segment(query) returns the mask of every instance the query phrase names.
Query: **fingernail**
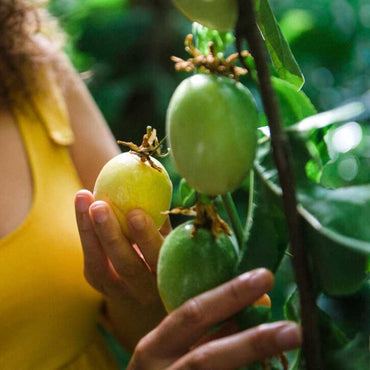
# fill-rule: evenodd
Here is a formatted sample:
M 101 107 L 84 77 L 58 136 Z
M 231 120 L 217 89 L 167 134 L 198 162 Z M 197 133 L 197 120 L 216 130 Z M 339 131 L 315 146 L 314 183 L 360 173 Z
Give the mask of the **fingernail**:
M 132 228 L 133 229 L 137 231 L 142 231 L 146 226 L 146 219 L 144 214 L 140 211 L 136 211 L 134 210 L 129 213 L 127 220 L 130 225 Z
M 106 221 L 108 217 L 108 214 L 107 209 L 104 205 L 100 204 L 96 204 L 92 206 L 91 207 L 91 212 L 93 219 L 96 223 L 102 223 Z
M 88 211 L 90 205 L 88 200 L 84 197 L 80 196 L 76 196 L 76 207 L 77 211 L 83 213 Z
M 300 326 L 295 323 L 287 323 L 276 335 L 276 341 L 281 345 L 284 350 L 288 350 L 296 348 L 300 346 L 302 342 L 302 335 Z

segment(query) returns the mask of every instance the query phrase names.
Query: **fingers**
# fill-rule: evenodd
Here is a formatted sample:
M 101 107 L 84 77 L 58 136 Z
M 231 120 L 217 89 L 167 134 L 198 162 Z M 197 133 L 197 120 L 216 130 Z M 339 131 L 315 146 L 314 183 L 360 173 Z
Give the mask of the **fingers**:
M 172 230 L 172 228 L 169 216 L 168 215 L 165 222 L 160 229 L 160 232 L 164 238 L 165 237 L 168 236 Z
M 140 250 L 144 254 L 145 259 L 152 271 L 156 271 L 159 251 L 164 239 L 160 232 L 157 229 L 151 217 L 143 211 L 139 209 L 128 212 L 127 220 L 131 238 L 136 242 Z
M 113 265 L 115 270 L 125 283 L 133 297 L 142 303 L 148 303 L 154 299 L 158 298 L 154 295 L 157 291 L 155 277 L 150 273 L 145 264 L 126 237 L 122 234 L 120 226 L 111 208 L 106 202 L 100 201 L 95 201 L 90 207 L 90 213 L 93 220 L 94 228 L 100 243 L 106 254 Z
M 81 190 L 75 194 L 75 206 L 76 218 L 84 256 L 84 271 L 86 279 L 95 289 L 105 294 L 109 294 L 109 287 L 118 286 L 122 287 L 118 277 L 113 270 L 96 234 L 89 213 L 89 208 L 94 200 L 93 195 L 87 190 Z
M 188 301 L 178 309 L 174 311 L 164 319 L 157 329 L 144 338 L 142 345 L 155 350 L 158 356 L 163 358 L 172 357 L 180 353 L 184 354 L 211 328 L 215 325 L 225 320 L 241 310 L 246 306 L 251 304 L 258 298 L 271 289 L 273 285 L 273 276 L 267 269 L 258 269 L 253 271 L 246 273 L 212 290 L 202 294 Z
M 235 369 L 255 362 L 264 359 L 278 355 L 285 351 L 294 349 L 300 346 L 302 341 L 301 329 L 296 323 L 290 322 L 278 322 L 270 324 L 264 324 L 240 333 L 211 342 L 197 348 L 181 358 L 170 368 L 171 370 L 200 369 L 211 369 L 216 370 Z

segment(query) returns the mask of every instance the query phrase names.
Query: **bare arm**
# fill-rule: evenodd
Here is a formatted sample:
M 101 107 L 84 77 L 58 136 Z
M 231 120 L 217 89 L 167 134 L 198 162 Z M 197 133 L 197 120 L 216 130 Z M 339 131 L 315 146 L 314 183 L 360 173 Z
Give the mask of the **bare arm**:
M 84 187 L 89 190 L 92 190 L 97 176 L 103 165 L 114 156 L 120 153 L 120 151 L 113 136 L 102 115 L 84 83 L 76 72 L 71 69 L 70 75 L 66 84 L 64 92 L 65 98 L 72 127 L 75 137 L 75 141 L 70 148 L 71 156 Z

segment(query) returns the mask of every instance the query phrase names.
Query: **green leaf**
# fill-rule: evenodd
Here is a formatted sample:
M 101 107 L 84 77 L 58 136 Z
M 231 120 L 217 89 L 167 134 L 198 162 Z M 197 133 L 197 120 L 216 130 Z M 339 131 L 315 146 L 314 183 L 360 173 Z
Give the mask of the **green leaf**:
M 370 208 L 370 184 L 365 185 L 353 186 L 344 188 L 334 189 L 327 189 L 318 185 L 314 185 L 307 189 L 302 190 L 298 189 L 298 197 L 301 204 L 299 210 L 304 219 L 311 225 L 313 229 L 331 240 L 348 248 L 365 253 L 370 254 L 370 230 L 368 220 Z
M 297 91 L 297 87 L 286 81 L 276 77 L 272 77 L 271 81 L 278 100 L 280 112 L 282 123 L 284 127 L 288 127 L 293 125 L 307 117 L 314 115 L 317 113 L 316 109 L 310 100 L 307 96 L 303 91 Z
M 299 323 L 300 321 L 300 313 L 299 304 L 300 306 L 298 289 L 296 288 L 291 294 L 288 298 L 284 306 L 284 313 L 287 320 L 294 321 Z
M 188 183 L 184 180 L 186 179 L 181 179 L 179 186 L 179 191 L 181 199 L 182 206 L 187 207 L 191 207 L 196 201 L 196 191 L 188 185 Z
M 307 178 L 305 171 L 305 165 L 311 158 L 304 140 L 296 135 L 289 135 L 292 151 L 293 168 L 296 178 L 298 199 L 300 204 L 298 210 L 305 221 L 312 226 L 313 230 L 322 234 L 339 244 L 348 248 L 359 251 L 363 253 L 370 253 L 370 229 L 368 226 L 368 216 L 370 208 L 370 184 L 349 187 L 336 189 L 328 189 L 316 184 Z M 266 141 L 259 149 L 257 153 L 257 161 L 255 167 L 257 171 L 268 185 L 276 194 L 281 195 L 281 190 L 277 176 L 277 171 L 273 162 L 270 150 L 270 143 Z
M 301 89 L 304 83 L 304 78 L 302 73 L 281 30 L 269 4 L 268 0 L 257 0 L 255 6 L 257 17 L 257 22 L 263 36 L 272 59 L 273 64 L 281 78 L 296 86 L 297 90 Z
M 276 95 L 279 107 L 279 111 L 282 125 L 287 128 L 294 126 L 299 122 L 310 116 L 317 114 L 317 111 L 308 97 L 303 91 L 297 91 L 297 88 L 289 82 L 273 76 L 271 78 L 272 85 Z M 269 135 L 269 127 L 262 127 L 261 129 Z M 261 123 L 267 125 L 267 121 L 264 116 Z
M 368 318 L 370 310 L 370 277 L 360 290 L 353 295 L 345 297 L 332 297 L 325 294 L 321 294 L 318 299 L 318 306 L 335 320 L 338 325 L 344 330 L 349 337 L 353 337 L 359 333 L 366 335 L 370 334 L 370 322 Z
M 370 230 L 368 226 L 368 216 L 370 208 L 370 184 L 336 189 L 327 189 L 309 180 L 306 176 L 304 166 L 310 158 L 310 154 L 307 149 L 305 141 L 296 135 L 290 135 L 290 142 L 293 149 L 293 166 L 296 177 L 297 195 L 299 203 L 298 210 L 302 217 L 306 239 L 316 274 L 316 281 L 321 289 L 329 294 L 336 295 L 352 294 L 362 286 L 365 278 L 367 256 L 370 254 Z M 281 190 L 277 177 L 277 172 L 272 160 L 270 149 L 270 144 L 267 140 L 259 149 L 257 155 L 256 171 L 271 190 L 281 197 Z
M 316 115 L 306 118 L 292 126 L 289 127 L 288 130 L 304 132 L 314 129 L 322 128 L 336 123 L 345 123 L 356 118 L 365 112 L 366 108 L 363 102 L 357 101 L 358 102 L 353 102 L 331 110 L 316 114 Z
M 370 353 L 368 347 L 368 337 L 358 334 L 354 339 L 341 349 L 334 351 L 330 351 L 326 353 L 326 370 L 353 370 L 368 369 L 370 361 Z
M 336 324 L 335 320 L 319 308 L 317 309 L 320 334 L 320 339 L 323 358 L 326 370 L 353 370 L 366 369 L 369 362 L 369 354 L 366 337 L 363 334 L 359 333 L 351 340 L 341 328 Z M 287 320 L 300 321 L 299 294 L 297 288 L 287 300 L 284 308 Z M 295 361 L 290 369 L 298 370 L 302 368 L 300 351 L 296 355 Z
M 253 204 L 252 225 L 249 230 L 249 236 L 246 242 L 246 247 L 239 264 L 239 272 L 247 271 L 259 267 L 264 267 L 276 272 L 287 246 L 288 240 L 285 224 L 285 218 L 282 209 L 281 199 L 265 185 L 260 176 L 255 176 L 255 180 Z
M 315 280 L 320 290 L 331 296 L 341 296 L 350 295 L 358 291 L 366 280 L 367 276 L 366 270 L 367 266 L 367 255 L 361 252 L 350 249 L 328 238 L 320 233 L 315 232 L 309 224 L 305 223 L 305 232 L 307 244 L 309 245 L 311 258 L 312 256 Z

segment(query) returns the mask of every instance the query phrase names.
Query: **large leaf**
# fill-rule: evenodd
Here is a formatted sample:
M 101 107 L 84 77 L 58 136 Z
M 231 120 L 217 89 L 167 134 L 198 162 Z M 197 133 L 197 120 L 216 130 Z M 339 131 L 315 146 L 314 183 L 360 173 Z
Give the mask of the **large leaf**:
M 304 83 L 304 77 L 290 49 L 289 45 L 284 36 L 275 17 L 269 4 L 268 0 L 257 0 L 255 6 L 257 17 L 257 22 L 263 36 L 272 59 L 273 64 L 281 78 L 291 83 L 297 87 L 297 91 L 301 89 Z
M 317 112 L 311 101 L 303 91 L 297 91 L 297 87 L 283 79 L 272 76 L 271 78 L 271 82 L 277 98 L 282 125 L 286 128 L 295 127 L 297 122 L 299 122 L 311 116 L 316 115 Z M 269 127 L 262 127 L 263 131 L 269 135 Z M 268 124 L 264 115 L 261 124 L 261 125 Z
M 308 117 L 316 114 L 317 112 L 311 101 L 303 91 L 297 91 L 297 87 L 285 80 L 275 77 L 271 78 L 272 85 L 277 96 L 283 126 L 287 127 L 296 123 Z
M 316 280 L 320 289 L 331 295 L 342 295 L 351 294 L 360 288 L 366 276 L 366 263 L 370 250 L 370 236 L 367 219 L 370 208 L 370 185 L 356 186 L 332 190 L 323 187 L 310 181 L 305 174 L 305 164 L 311 158 L 304 141 L 290 134 L 293 151 L 293 166 L 297 180 L 297 194 L 299 202 L 298 211 L 302 217 L 307 244 L 311 254 L 314 268 L 316 272 Z M 256 164 L 256 170 L 273 192 L 281 196 L 282 192 L 277 177 L 277 172 L 272 160 L 269 141 L 267 141 L 258 149 L 258 160 Z
M 370 361 L 370 354 L 368 348 L 368 337 L 358 334 L 354 339 L 350 341 L 347 345 L 340 349 L 332 351 L 328 351 L 326 354 L 326 370 L 353 370 L 368 369 Z
M 326 370 L 353 370 L 366 369 L 369 362 L 369 352 L 367 349 L 367 341 L 364 335 L 357 333 L 353 339 L 349 338 L 345 332 L 341 329 L 333 319 L 319 308 L 317 309 L 320 333 L 320 339 L 324 364 Z M 286 318 L 293 321 L 300 322 L 299 294 L 296 289 L 288 299 L 284 307 Z M 297 370 L 304 369 L 300 351 L 298 351 L 290 370 Z
M 318 232 L 337 243 L 348 246 L 348 248 L 370 254 L 370 230 L 369 225 L 370 203 L 370 184 L 336 189 L 327 189 L 319 185 L 315 185 L 303 191 L 298 190 L 298 197 L 301 204 L 300 208 L 300 213 L 311 226 Z
M 300 205 L 298 209 L 304 220 L 310 224 L 316 232 L 321 233 L 332 240 L 352 249 L 366 253 L 370 253 L 370 229 L 368 226 L 368 217 L 370 210 L 370 185 L 362 185 L 336 189 L 328 189 L 314 183 L 307 178 L 305 172 L 305 165 L 311 158 L 304 141 L 290 134 L 290 141 L 293 154 L 292 158 L 298 187 L 297 192 Z M 277 177 L 277 171 L 274 165 L 271 154 L 269 141 L 266 141 L 258 151 L 258 160 L 256 166 L 257 171 L 272 190 L 281 195 L 281 189 Z
M 354 295 L 346 297 L 331 297 L 324 294 L 321 294 L 318 299 L 318 306 L 331 317 L 335 320 L 335 321 L 345 332 L 350 337 L 354 337 L 358 334 L 361 333 L 366 336 L 370 333 L 370 323 L 369 319 L 370 305 L 370 279 L 369 279 L 360 290 Z
M 245 251 L 242 255 L 239 267 L 239 272 L 248 271 L 254 268 L 263 267 L 270 269 L 272 271 L 276 271 L 287 247 L 288 239 L 284 220 L 284 214 L 282 210 L 281 199 L 264 184 L 260 176 L 256 176 L 253 197 L 253 203 L 252 224 L 250 228 Z

